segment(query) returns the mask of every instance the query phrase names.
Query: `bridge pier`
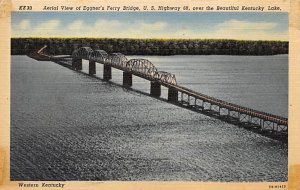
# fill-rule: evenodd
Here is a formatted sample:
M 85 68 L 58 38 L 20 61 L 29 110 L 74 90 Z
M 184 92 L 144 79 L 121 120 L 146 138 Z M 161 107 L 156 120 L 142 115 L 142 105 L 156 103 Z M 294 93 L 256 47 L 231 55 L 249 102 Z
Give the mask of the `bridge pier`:
M 103 68 L 103 79 L 105 80 L 109 80 L 113 77 L 112 76 L 111 66 L 105 65 L 104 63 Z
M 72 69 L 75 70 L 76 68 L 76 61 L 73 57 L 72 62 Z
M 82 59 L 72 59 L 72 68 L 75 70 L 82 70 Z
M 160 83 L 153 81 L 151 81 L 150 94 L 151 95 L 155 97 L 160 97 L 161 95 L 161 87 Z
M 91 75 L 96 74 L 96 62 L 91 60 L 89 60 L 89 74 Z
M 132 85 L 132 73 L 124 71 L 123 74 L 123 86 L 126 87 L 131 87 Z
M 174 89 L 176 88 L 169 87 L 168 92 L 168 101 L 171 102 L 177 102 L 178 100 L 178 90 Z
M 79 59 L 77 63 L 77 70 L 82 70 L 82 59 Z

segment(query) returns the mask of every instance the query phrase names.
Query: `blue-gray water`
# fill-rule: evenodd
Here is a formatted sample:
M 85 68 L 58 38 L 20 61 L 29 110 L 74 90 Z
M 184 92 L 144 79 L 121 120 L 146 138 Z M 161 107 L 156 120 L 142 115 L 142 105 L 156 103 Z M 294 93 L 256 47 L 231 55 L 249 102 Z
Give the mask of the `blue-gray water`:
M 11 73 L 11 180 L 182 180 L 213 181 L 287 181 L 287 145 L 226 123 L 176 106 L 150 97 L 76 72 L 51 62 L 39 62 L 25 56 L 12 56 Z M 262 56 L 256 57 L 236 56 L 187 56 L 143 57 L 152 61 L 159 69 L 175 73 L 179 84 L 209 95 L 256 109 L 280 115 L 287 116 L 287 55 L 280 56 Z M 133 88 L 148 92 L 150 83 L 134 76 Z M 122 83 L 122 72 L 113 70 L 113 82 Z M 99 77 L 103 73 L 99 64 L 97 70 Z M 84 62 L 84 71 L 88 65 Z M 167 96 L 165 90 L 162 96 Z

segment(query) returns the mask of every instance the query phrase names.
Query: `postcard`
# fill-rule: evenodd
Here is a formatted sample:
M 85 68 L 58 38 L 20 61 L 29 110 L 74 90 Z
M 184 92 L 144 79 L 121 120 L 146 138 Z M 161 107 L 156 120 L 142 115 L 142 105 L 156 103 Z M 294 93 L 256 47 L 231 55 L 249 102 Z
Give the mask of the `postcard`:
M 293 0 L 260 1 L 192 0 L 183 2 L 176 0 L 154 1 L 142 1 L 96 0 L 92 1 L 72 0 L 59 1 L 41 0 L 0 0 L 1 41 L 1 75 L 0 180 L 0 189 L 220 189 L 299 189 L 300 183 L 298 111 L 299 107 L 299 10 L 299 1 Z

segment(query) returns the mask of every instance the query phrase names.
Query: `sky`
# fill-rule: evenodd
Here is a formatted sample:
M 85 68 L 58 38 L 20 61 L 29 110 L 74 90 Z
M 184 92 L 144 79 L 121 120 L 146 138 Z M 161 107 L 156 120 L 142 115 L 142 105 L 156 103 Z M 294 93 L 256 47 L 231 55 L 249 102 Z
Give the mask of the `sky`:
M 274 13 L 266 12 L 208 12 L 67 12 L 12 12 L 12 37 L 90 37 L 113 38 L 156 38 L 189 39 L 227 39 L 250 40 L 275 40 L 288 41 L 288 13 L 284 12 L 278 12 Z

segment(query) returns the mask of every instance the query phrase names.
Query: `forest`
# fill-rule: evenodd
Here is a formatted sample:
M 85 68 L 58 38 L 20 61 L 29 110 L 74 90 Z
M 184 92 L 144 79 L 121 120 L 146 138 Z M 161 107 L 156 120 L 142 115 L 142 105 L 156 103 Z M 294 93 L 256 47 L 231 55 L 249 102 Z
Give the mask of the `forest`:
M 76 48 L 88 46 L 95 50 L 100 49 L 104 50 L 109 53 L 122 53 L 125 55 L 265 55 L 288 54 L 288 42 L 284 41 L 249 41 L 243 40 L 213 39 L 146 39 L 102 38 L 11 38 L 11 55 L 26 55 L 46 45 L 48 46 L 46 53 L 53 55 L 70 55 Z

